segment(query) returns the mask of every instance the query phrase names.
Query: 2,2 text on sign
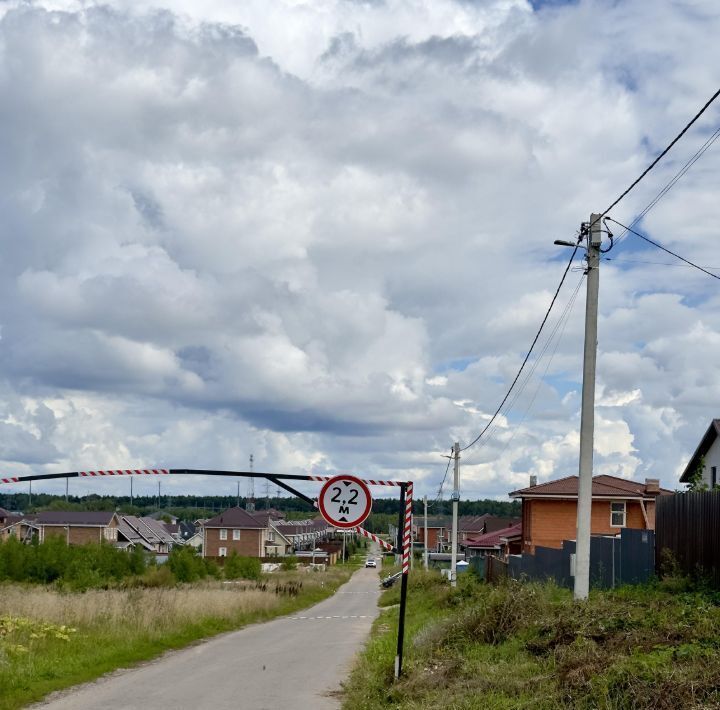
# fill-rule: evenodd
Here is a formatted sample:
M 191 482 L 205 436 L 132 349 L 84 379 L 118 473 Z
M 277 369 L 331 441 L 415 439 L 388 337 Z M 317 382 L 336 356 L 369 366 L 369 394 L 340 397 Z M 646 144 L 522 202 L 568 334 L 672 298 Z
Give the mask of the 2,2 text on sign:
M 339 475 L 326 482 L 321 491 L 318 498 L 318 507 L 324 519 L 333 526 L 340 528 L 351 528 L 359 525 L 369 516 L 372 505 L 372 499 L 369 489 L 366 484 L 356 477 L 349 475 Z

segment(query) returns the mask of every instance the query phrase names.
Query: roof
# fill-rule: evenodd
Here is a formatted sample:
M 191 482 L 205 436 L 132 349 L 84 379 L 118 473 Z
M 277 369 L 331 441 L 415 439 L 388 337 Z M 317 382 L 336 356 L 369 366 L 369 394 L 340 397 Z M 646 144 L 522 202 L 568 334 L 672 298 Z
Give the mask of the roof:
M 706 432 L 688 463 L 680 478 L 680 482 L 686 483 L 689 482 L 690 477 L 697 468 L 701 460 L 707 453 L 712 445 L 720 434 L 720 419 L 713 419 L 710 424 Z
M 648 497 L 653 498 L 658 494 L 649 492 L 647 483 L 642 483 L 607 475 L 599 475 L 592 478 L 592 497 L 615 497 L 619 498 L 638 497 Z M 576 498 L 578 494 L 578 476 L 569 476 L 564 478 L 521 489 L 510 493 L 511 497 L 521 498 L 526 497 L 540 497 L 545 496 Z M 666 489 L 659 489 L 661 495 L 670 494 L 673 492 Z
M 4 518 L 9 516 L 10 514 L 11 513 L 7 510 L 1 507 L 0 508 L 0 518 Z
M 233 507 L 208 520 L 204 524 L 204 528 L 216 528 L 221 527 L 251 529 L 263 529 L 268 526 L 240 507 Z
M 112 511 L 56 511 L 42 511 L 38 513 L 35 522 L 39 525 L 64 525 L 87 526 L 108 526 L 116 514 Z
M 170 533 L 166 530 L 161 522 L 150 517 L 121 516 L 118 527 L 118 533 L 130 541 L 141 544 L 149 549 L 154 549 L 154 546 L 160 544 L 174 544 L 175 542 Z
M 476 537 L 467 539 L 464 543 L 466 547 L 493 548 L 498 547 L 503 543 L 505 538 L 516 536 L 521 533 L 522 526 L 519 522 L 510 526 Z

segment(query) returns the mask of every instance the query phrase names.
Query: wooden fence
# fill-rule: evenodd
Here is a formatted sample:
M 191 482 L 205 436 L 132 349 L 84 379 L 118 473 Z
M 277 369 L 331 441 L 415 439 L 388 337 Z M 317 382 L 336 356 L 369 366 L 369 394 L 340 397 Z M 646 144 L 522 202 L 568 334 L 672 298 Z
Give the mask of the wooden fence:
M 703 576 L 709 579 L 715 587 L 720 587 L 720 491 L 706 491 L 708 492 L 686 493 L 658 497 L 656 513 L 656 568 L 660 573 L 669 559 L 676 563 L 681 571 L 686 574 Z

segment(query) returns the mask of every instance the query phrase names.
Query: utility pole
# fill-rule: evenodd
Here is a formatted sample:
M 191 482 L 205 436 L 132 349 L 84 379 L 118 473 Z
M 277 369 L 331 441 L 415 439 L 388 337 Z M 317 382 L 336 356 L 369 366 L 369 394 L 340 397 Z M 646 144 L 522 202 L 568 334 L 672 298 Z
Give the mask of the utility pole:
M 424 569 L 427 571 L 429 567 L 428 536 L 427 510 L 428 510 L 427 498 L 426 494 L 424 497 Z
M 252 475 L 249 479 L 248 488 L 248 499 L 246 505 L 246 510 L 252 513 L 255 509 L 254 477 L 253 479 Z M 252 474 L 254 470 L 254 455 L 251 453 L 249 457 L 249 463 L 250 473 Z
M 596 373 L 599 274 L 602 219 L 602 214 L 591 214 L 589 228 L 586 232 L 587 246 L 587 285 L 581 418 L 576 543 L 574 593 L 575 600 L 587 599 L 589 591 L 590 553 L 594 427 L 595 381 Z
M 130 504 L 132 507 L 133 503 L 133 477 L 131 474 L 130 479 Z
M 161 507 L 161 482 L 162 481 L 158 480 L 158 511 Z
M 240 481 L 238 478 L 237 487 L 237 506 L 239 509 L 240 505 Z
M 455 442 L 453 447 L 454 457 L 454 478 L 452 498 L 452 521 L 451 544 L 451 569 L 450 578 L 451 586 L 455 587 L 457 584 L 457 554 L 458 532 L 458 519 L 459 489 L 459 457 L 460 447 L 458 442 Z
M 65 486 L 65 502 L 68 503 L 68 498 L 69 482 L 69 478 L 65 478 L 66 485 Z

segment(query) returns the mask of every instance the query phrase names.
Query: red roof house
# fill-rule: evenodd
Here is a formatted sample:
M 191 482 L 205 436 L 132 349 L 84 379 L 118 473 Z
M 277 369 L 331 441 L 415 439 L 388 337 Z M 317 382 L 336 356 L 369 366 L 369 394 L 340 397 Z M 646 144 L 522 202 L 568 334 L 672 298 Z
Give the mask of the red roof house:
M 513 498 L 520 498 L 522 502 L 522 552 L 533 552 L 536 546 L 561 549 L 563 540 L 572 540 L 576 537 L 577 517 L 578 476 L 564 478 L 518 490 L 509 494 Z M 593 476 L 592 491 L 591 534 L 617 535 L 623 527 L 654 530 L 655 522 L 655 500 L 660 495 L 671 495 L 672 491 L 661 489 L 657 479 L 646 479 L 644 483 L 607 475 Z

